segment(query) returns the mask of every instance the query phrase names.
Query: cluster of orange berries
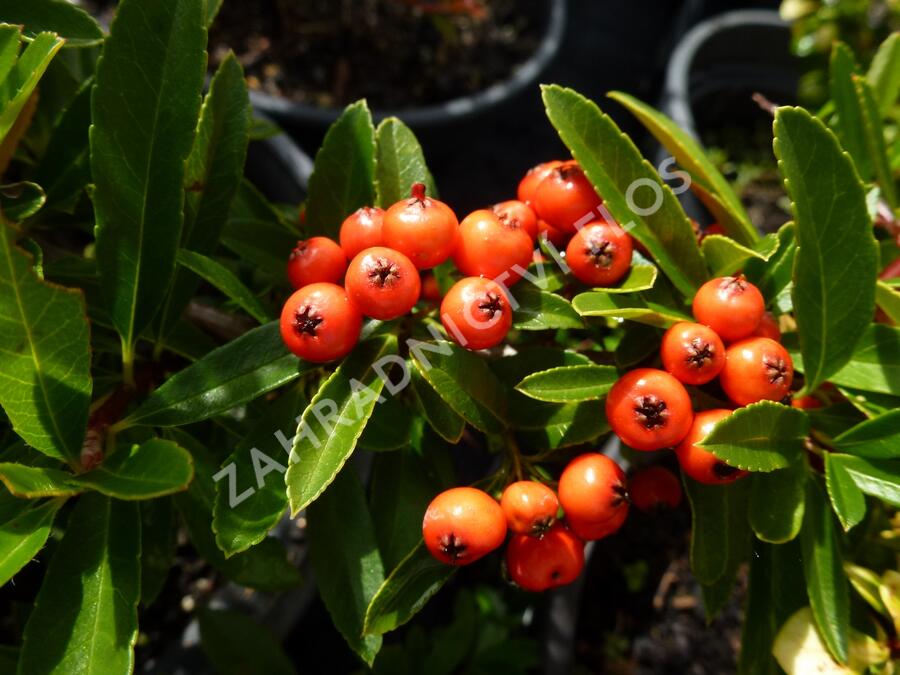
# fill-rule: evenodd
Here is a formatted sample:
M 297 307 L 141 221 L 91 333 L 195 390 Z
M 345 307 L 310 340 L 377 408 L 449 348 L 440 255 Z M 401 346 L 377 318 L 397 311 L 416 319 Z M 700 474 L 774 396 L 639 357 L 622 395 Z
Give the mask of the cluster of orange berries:
M 650 451 L 673 447 L 683 472 L 695 480 L 708 484 L 729 483 L 747 474 L 729 465 L 698 445 L 719 421 L 731 414 L 734 410 L 719 408 L 693 413 L 690 395 L 684 385 L 706 385 L 717 378 L 723 392 L 735 406 L 744 406 L 763 400 L 791 403 L 790 390 L 794 374 L 792 358 L 780 342 L 780 332 L 773 316 L 765 311 L 764 300 L 758 289 L 741 275 L 713 279 L 700 287 L 693 300 L 693 313 L 697 322 L 679 322 L 669 328 L 662 338 L 660 353 L 663 369 L 641 368 L 625 374 L 614 385 L 606 398 L 606 415 L 612 429 L 625 444 L 637 450 Z
M 363 316 L 387 321 L 408 314 L 422 297 L 432 302 L 441 299 L 435 278 L 427 271 L 450 259 L 465 277 L 453 285 L 442 299 L 439 314 L 449 337 L 468 349 L 486 349 L 502 342 L 512 326 L 512 308 L 507 294 L 535 258 L 535 241 L 542 236 L 558 247 L 567 243 L 566 260 L 576 278 L 594 287 L 614 284 L 631 268 L 632 238 L 613 222 L 591 222 L 579 229 L 579 224 L 602 203 L 576 161 L 553 161 L 532 168 L 518 185 L 518 198 L 472 212 L 460 222 L 448 205 L 427 195 L 423 183 L 413 185 L 410 196 L 385 209 L 363 206 L 341 224 L 339 242 L 320 236 L 300 241 L 289 257 L 287 274 L 296 291 L 287 300 L 281 314 L 281 331 L 285 344 L 295 354 L 312 362 L 325 362 L 344 357 L 358 342 Z

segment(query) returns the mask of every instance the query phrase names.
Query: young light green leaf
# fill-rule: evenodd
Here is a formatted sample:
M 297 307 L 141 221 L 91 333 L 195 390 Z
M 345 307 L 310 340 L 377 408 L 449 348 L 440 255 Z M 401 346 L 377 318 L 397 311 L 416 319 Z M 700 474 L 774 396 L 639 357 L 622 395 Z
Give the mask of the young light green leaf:
M 362 342 L 341 364 L 323 384 L 304 412 L 298 426 L 290 456 L 290 464 L 284 477 L 292 515 L 295 515 L 315 501 L 334 479 L 352 453 L 380 397 L 384 383 L 383 374 L 388 366 L 396 362 L 397 340 L 392 334 Z
M 650 163 L 645 160 L 631 140 L 596 105 L 573 90 L 553 85 L 543 87 L 542 95 L 548 117 L 603 199 L 604 205 L 619 224 L 646 247 L 661 269 L 684 295 L 691 296 L 707 278 L 704 264 L 689 221 L 672 191 L 661 179 Z M 644 187 L 639 197 L 634 186 Z M 648 190 L 654 194 L 647 198 Z
M 787 675 L 804 675 L 808 673 L 816 673 L 820 675 L 851 675 L 857 671 L 834 662 L 821 633 L 816 627 L 813 611 L 807 607 L 799 610 L 782 625 L 775 639 L 771 652 L 777 663 Z
M 12 70 L 15 64 L 19 53 L 21 42 L 21 26 L 0 23 L 0 83 L 4 82 Z M 8 92 L 6 96 L 11 95 Z
M 791 283 L 796 249 L 796 245 L 793 222 L 788 222 L 777 231 L 778 247 L 766 262 L 753 257 L 747 259 L 745 263 L 744 272 L 749 280 L 757 286 L 768 303 L 772 303 L 787 287 Z
M 76 495 L 84 491 L 84 487 L 76 483 L 74 474 L 56 468 L 27 466 L 23 464 L 11 462 L 2 462 L 0 466 L 0 479 L 10 493 L 17 497 L 28 499 L 34 499 L 46 497 L 68 497 Z
M 860 389 L 865 391 L 885 394 L 900 395 L 900 329 L 881 324 L 873 324 L 867 326 L 848 363 L 828 380 L 835 384 Z
M 190 270 L 217 288 L 260 323 L 265 324 L 271 320 L 266 309 L 262 305 L 256 296 L 225 266 L 213 259 L 199 253 L 180 248 L 177 255 L 178 264 Z
M 702 146 L 686 132 L 680 128 L 668 117 L 634 97 L 623 92 L 615 91 L 607 95 L 622 105 L 635 115 L 653 136 L 672 154 L 674 158 L 689 174 L 692 188 L 725 229 L 740 243 L 750 245 L 758 240 L 759 236 L 734 189 L 707 156 Z M 697 187 L 704 188 L 698 191 Z
M 873 315 L 877 259 L 877 247 L 866 207 L 863 187 L 850 160 L 841 150 L 833 133 L 803 109 L 784 107 L 777 109 L 775 124 L 775 151 L 793 207 L 798 248 L 795 260 L 793 280 L 794 311 L 799 330 L 805 370 L 804 393 L 809 393 L 847 364 Z
M 520 330 L 545 330 L 571 328 L 582 328 L 584 324 L 581 318 L 568 301 L 558 295 L 541 290 L 535 286 L 528 285 L 514 290 L 514 297 L 518 304 L 513 313 L 513 327 Z
M 191 454 L 171 441 L 153 438 L 127 452 L 121 450 L 90 471 L 73 477 L 74 483 L 121 500 L 142 500 L 171 494 L 185 490 L 193 478 L 194 472 Z
M 541 401 L 560 402 L 595 400 L 602 398 L 612 386 L 618 377 L 617 369 L 611 366 L 593 365 L 580 365 L 560 367 L 536 372 L 527 376 L 516 386 L 517 390 L 530 397 Z
M 157 389 L 133 412 L 121 423 L 121 427 L 137 425 L 154 426 L 178 426 L 199 421 L 224 412 L 252 400 L 297 378 L 301 372 L 312 369 L 315 365 L 301 361 L 287 351 L 281 339 L 278 322 L 272 322 L 255 329 L 211 352 L 203 358 L 173 376 Z
M 879 47 L 873 58 L 866 76 L 868 82 L 877 97 L 880 116 L 886 118 L 900 95 L 900 34 L 893 32 L 888 37 Z
M 850 455 L 831 453 L 829 459 L 831 463 L 847 474 L 861 491 L 884 501 L 896 508 L 900 508 L 900 471 L 896 462 L 885 460 L 870 460 Z
M 0 185 L 0 209 L 8 221 L 15 223 L 19 223 L 34 215 L 42 208 L 46 201 L 46 196 L 41 186 L 35 183 L 27 181 L 4 185 Z
M 658 273 L 658 269 L 654 265 L 642 264 L 633 264 L 629 272 L 620 282 L 613 286 L 596 287 L 596 292 L 609 293 L 634 293 L 651 289 L 655 284 Z
M 296 670 L 272 632 L 245 614 L 237 611 L 221 609 L 213 610 L 202 606 L 197 613 L 200 631 L 201 646 L 218 674 L 223 675 L 246 675 L 252 673 L 265 673 L 269 675 L 295 675 Z
M 96 254 L 106 301 L 113 322 L 123 341 L 124 359 L 128 364 L 136 337 L 149 325 L 169 293 L 183 221 L 185 163 L 193 142 L 206 66 L 206 35 L 202 14 L 205 0 L 180 0 L 148 4 L 135 0 L 124 0 L 119 6 L 97 68 L 92 100 L 92 124 L 90 135 L 94 211 L 96 216 Z
M 849 608 L 849 590 L 830 508 L 817 484 L 813 481 L 807 481 L 807 502 L 800 537 L 803 554 L 803 564 L 808 595 L 818 629 L 832 656 L 841 663 L 846 663 L 848 658 Z
M 771 543 L 780 544 L 793 540 L 798 534 L 802 525 L 805 505 L 806 483 L 808 467 L 804 459 L 800 457 L 785 468 L 766 473 L 756 473 L 751 476 L 752 486 L 749 515 L 750 525 L 760 540 Z
M 598 290 L 578 294 L 572 301 L 573 308 L 582 316 L 593 316 L 608 317 L 629 320 L 656 327 L 665 328 L 680 321 L 690 321 L 691 317 L 680 311 L 642 298 L 640 294 L 636 295 L 622 295 L 606 293 Z
M 210 88 L 201 108 L 198 128 L 186 166 L 185 180 L 185 213 L 179 255 L 186 249 L 208 257 L 214 252 L 241 183 L 246 156 L 251 115 L 247 87 L 242 68 L 231 52 L 222 62 L 210 84 Z M 184 270 L 176 270 L 171 289 L 159 317 L 159 333 L 167 336 L 197 288 L 198 279 Z M 261 323 L 265 323 L 265 313 L 254 296 L 228 282 L 242 300 L 230 295 L 228 291 L 195 267 L 185 264 L 179 256 L 179 262 L 226 293 Z
M 81 292 L 42 282 L 34 274 L 30 257 L 13 244 L 13 233 L 0 215 L 0 350 L 4 364 L 0 372 L 0 402 L 14 429 L 28 444 L 48 455 L 75 464 L 79 459 L 87 423 L 92 387 L 90 372 L 90 338 L 85 303 Z
M 3 22 L 22 25 L 24 35 L 33 38 L 42 32 L 52 32 L 64 39 L 66 47 L 85 47 L 99 44 L 103 39 L 103 33 L 99 25 L 93 17 L 78 6 L 64 0 L 5 0 L 3 10 Z
M 380 635 L 394 630 L 407 622 L 424 607 L 424 606 L 453 574 L 457 568 L 437 561 L 430 554 L 422 542 L 410 552 L 386 579 L 370 602 L 365 616 L 364 635 Z
M 876 283 L 876 302 L 879 308 L 896 324 L 900 324 L 900 290 L 896 286 L 892 286 L 880 280 Z
M 381 635 L 363 635 L 367 607 L 384 581 L 384 570 L 376 541 L 374 528 L 361 484 L 353 466 L 346 466 L 335 478 L 319 499 L 310 505 L 308 512 L 308 534 L 310 542 L 310 556 L 319 591 L 335 625 L 353 650 L 370 666 L 381 647 Z
M 839 519 L 844 530 L 848 531 L 861 522 L 865 515 L 866 507 L 864 494 L 857 486 L 849 474 L 840 462 L 835 462 L 833 458 L 841 456 L 833 453 L 825 453 L 825 473 L 827 492 L 834 510 Z
M 323 234 L 336 239 L 342 222 L 350 213 L 363 206 L 372 206 L 375 202 L 376 142 L 372 118 L 365 101 L 359 101 L 347 107 L 339 119 L 330 127 L 316 156 L 314 171 L 310 177 L 306 213 L 307 230 L 312 234 Z
M 457 443 L 461 438 L 465 428 L 465 420 L 448 405 L 412 364 L 408 362 L 411 379 L 411 390 L 421 413 L 427 422 L 436 433 L 450 443 Z
M 64 40 L 49 32 L 41 32 L 36 35 L 20 54 L 18 59 L 5 74 L 5 78 L 0 84 L 0 89 L 3 93 L 0 102 L 0 143 L 4 140 L 12 128 L 54 56 L 64 44 Z M 6 10 L 4 6 L 4 22 L 6 19 Z
M 835 444 L 838 450 L 857 456 L 878 459 L 900 459 L 900 410 L 893 410 L 875 418 L 866 420 L 854 426 L 835 438 Z
M 503 427 L 501 420 L 505 417 L 506 403 L 502 385 L 479 356 L 454 344 L 444 341 L 435 343 L 414 342 L 410 347 L 413 364 L 423 378 L 453 411 L 477 429 L 489 433 L 499 433 Z
M 386 209 L 395 203 L 409 197 L 412 184 L 419 182 L 426 184 L 426 193 L 432 196 L 437 196 L 433 178 L 427 167 L 422 150 L 413 132 L 401 121 L 395 117 L 390 117 L 383 120 L 376 129 L 377 153 L 377 182 L 378 204 Z
M 140 595 L 140 524 L 138 504 L 118 501 L 96 494 L 89 494 L 80 498 L 68 522 L 65 534 L 51 561 L 25 628 L 23 645 L 19 663 L 19 674 L 34 673 L 74 674 L 105 672 L 131 673 L 134 665 L 133 648 L 138 634 L 137 605 Z
M 65 502 L 64 498 L 50 500 L 33 508 L 27 508 L 8 521 L 0 524 L 0 585 L 5 585 L 17 572 L 31 561 L 43 547 L 49 535 L 52 524 L 57 511 Z
M 802 410 L 769 401 L 762 401 L 739 409 L 715 425 L 714 429 L 698 444 L 732 466 L 753 472 L 767 472 L 786 468 L 799 459 L 804 451 L 804 440 L 809 430 L 809 420 Z
M 730 275 L 744 268 L 748 260 L 753 259 L 761 261 L 767 261 L 777 252 L 779 245 L 778 235 L 773 233 L 768 235 L 760 240 L 752 247 L 745 246 L 727 237 L 720 235 L 708 235 L 703 238 L 701 245 L 702 252 L 714 277 Z
M 283 478 L 294 433 L 300 413 L 307 403 L 299 388 L 295 387 L 267 405 L 259 420 L 238 443 L 229 457 L 224 460 L 217 476 L 213 524 L 217 544 L 227 557 L 245 550 L 263 540 L 287 510 L 287 499 Z

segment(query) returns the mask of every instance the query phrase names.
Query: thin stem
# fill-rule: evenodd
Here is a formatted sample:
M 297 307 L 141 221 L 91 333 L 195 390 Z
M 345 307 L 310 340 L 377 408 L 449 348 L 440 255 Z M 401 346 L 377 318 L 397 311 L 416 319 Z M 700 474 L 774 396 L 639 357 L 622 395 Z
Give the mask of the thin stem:
M 133 345 L 125 343 L 123 339 L 122 350 L 123 380 L 126 386 L 133 388 L 135 384 L 134 375 L 134 350 Z

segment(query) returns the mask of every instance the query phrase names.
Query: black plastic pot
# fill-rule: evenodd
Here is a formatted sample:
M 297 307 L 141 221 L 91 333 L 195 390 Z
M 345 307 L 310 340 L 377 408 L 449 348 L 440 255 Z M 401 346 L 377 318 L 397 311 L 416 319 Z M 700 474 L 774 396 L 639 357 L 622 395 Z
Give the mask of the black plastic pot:
M 478 115 L 508 100 L 524 89 L 536 85 L 541 74 L 559 50 L 566 22 L 566 0 L 548 0 L 545 17 L 539 22 L 547 27 L 538 48 L 527 61 L 517 66 L 507 78 L 475 94 L 452 99 L 442 103 L 414 108 L 391 110 L 373 110 L 375 122 L 390 116 L 400 117 L 408 125 L 417 129 L 443 126 Z M 302 129 L 325 130 L 341 113 L 343 108 L 323 108 L 256 91 L 252 91 L 251 100 L 256 109 L 271 117 L 282 126 L 291 130 Z

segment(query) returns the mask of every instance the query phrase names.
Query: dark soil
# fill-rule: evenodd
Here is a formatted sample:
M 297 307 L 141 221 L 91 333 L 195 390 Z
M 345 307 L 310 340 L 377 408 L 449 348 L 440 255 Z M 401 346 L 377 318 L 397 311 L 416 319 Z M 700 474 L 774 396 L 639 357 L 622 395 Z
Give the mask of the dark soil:
M 299 2 L 289 0 L 258 0 L 254 2 L 225 2 L 210 33 L 210 56 L 214 67 L 232 48 L 245 68 L 251 88 L 322 107 L 336 107 L 365 97 L 373 108 L 397 109 L 440 102 L 479 91 L 507 77 L 516 66 L 532 55 L 539 41 L 546 3 L 539 0 L 310 0 Z

